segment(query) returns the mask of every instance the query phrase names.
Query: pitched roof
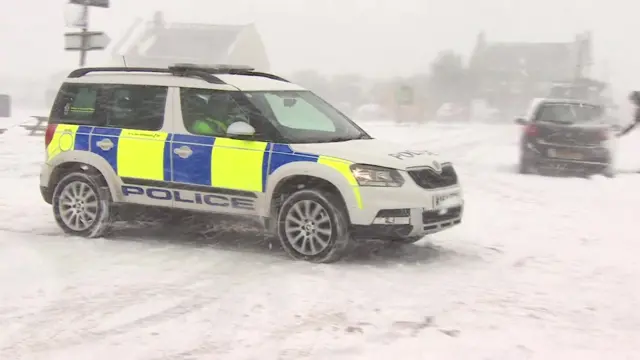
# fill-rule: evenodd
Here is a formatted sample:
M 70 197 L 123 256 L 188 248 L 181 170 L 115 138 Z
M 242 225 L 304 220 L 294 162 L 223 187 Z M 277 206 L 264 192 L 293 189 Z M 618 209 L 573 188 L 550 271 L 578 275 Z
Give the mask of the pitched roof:
M 172 24 L 162 28 L 154 29 L 153 33 L 149 38 L 138 44 L 138 51 L 140 55 L 152 57 L 165 57 L 170 56 L 174 58 L 195 59 L 208 59 L 210 63 L 224 63 L 225 60 L 232 46 L 236 41 L 239 34 L 248 26 L 212 25 L 188 24 Z
M 230 54 L 238 40 L 241 33 L 246 30 L 253 27 L 253 24 L 245 25 L 218 25 L 179 23 L 166 23 L 146 22 L 148 23 L 134 25 L 128 34 L 120 40 L 121 46 L 115 48 L 114 55 L 117 59 L 122 55 L 126 56 L 128 61 L 132 61 L 141 66 L 162 66 L 179 62 L 204 63 L 211 64 L 216 63 L 220 64 L 227 63 Z

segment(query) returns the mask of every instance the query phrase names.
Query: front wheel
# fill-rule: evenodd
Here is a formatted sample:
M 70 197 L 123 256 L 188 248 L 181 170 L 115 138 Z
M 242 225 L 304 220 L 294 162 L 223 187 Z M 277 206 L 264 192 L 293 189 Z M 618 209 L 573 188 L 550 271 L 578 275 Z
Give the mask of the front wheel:
M 302 190 L 294 193 L 286 199 L 279 211 L 277 216 L 278 222 L 277 229 L 279 238 L 285 251 L 292 257 L 296 259 L 319 263 L 328 263 L 337 261 L 346 254 L 350 240 L 348 229 L 348 217 L 345 209 L 338 197 L 332 194 L 315 190 Z
M 55 219 L 59 226 L 67 233 L 73 235 L 91 238 L 100 237 L 109 229 L 112 222 L 111 211 L 111 199 L 102 197 L 100 190 L 100 184 L 98 178 L 82 172 L 74 172 L 64 177 L 56 186 L 54 190 L 52 203 Z

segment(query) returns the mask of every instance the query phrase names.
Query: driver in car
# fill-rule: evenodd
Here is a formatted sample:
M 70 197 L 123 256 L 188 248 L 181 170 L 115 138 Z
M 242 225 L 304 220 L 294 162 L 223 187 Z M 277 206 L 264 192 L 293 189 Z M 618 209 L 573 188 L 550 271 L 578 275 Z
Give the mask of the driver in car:
M 209 98 L 206 107 L 206 114 L 201 118 L 194 121 L 190 130 L 192 132 L 201 135 L 218 136 L 225 135 L 228 127 L 233 119 L 230 115 L 233 102 L 228 95 L 224 95 L 212 94 Z

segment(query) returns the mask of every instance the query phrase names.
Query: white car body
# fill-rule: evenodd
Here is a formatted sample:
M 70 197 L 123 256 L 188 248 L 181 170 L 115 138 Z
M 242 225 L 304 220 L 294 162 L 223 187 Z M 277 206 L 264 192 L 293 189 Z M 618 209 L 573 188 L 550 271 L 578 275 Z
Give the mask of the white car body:
M 69 163 L 81 163 L 96 169 L 106 181 L 104 191 L 108 191 L 112 202 L 116 204 L 132 204 L 179 209 L 253 216 L 261 218 L 267 223 L 274 218 L 274 204 L 277 200 L 277 187 L 289 178 L 303 176 L 321 179 L 335 186 L 344 202 L 349 220 L 349 225 L 371 231 L 374 237 L 379 226 L 404 226 L 403 238 L 417 238 L 449 228 L 460 223 L 463 211 L 463 194 L 453 166 L 429 151 L 374 139 L 357 139 L 349 141 L 310 143 L 270 144 L 267 168 L 271 168 L 277 147 L 290 149 L 293 153 L 314 154 L 326 160 L 289 162 L 268 175 L 263 191 L 253 193 L 250 207 L 215 207 L 196 201 L 177 201 L 181 199 L 196 199 L 202 196 L 199 190 L 189 189 L 172 190 L 173 196 L 170 200 L 149 196 L 149 191 L 162 192 L 162 186 L 145 184 L 127 184 L 104 158 L 91 151 L 64 148 L 53 156 L 48 155 L 40 176 L 40 184 L 44 199 L 50 203 L 54 188 L 60 177 L 59 170 Z M 65 80 L 67 84 L 131 84 L 168 86 L 168 92 L 164 113 L 164 122 L 160 131 L 175 135 L 189 135 L 182 117 L 180 94 L 180 87 L 213 89 L 233 92 L 258 91 L 305 90 L 297 85 L 260 76 L 218 75 L 226 84 L 212 84 L 195 78 L 174 76 L 169 74 L 105 73 L 96 72 Z M 326 166 L 326 161 L 333 161 L 342 166 L 372 166 L 395 170 L 403 179 L 402 186 L 363 186 L 350 180 L 362 175 L 353 170 L 348 174 L 336 170 L 336 166 Z M 430 174 L 434 179 L 442 175 L 443 169 L 449 177 L 446 185 L 423 189 L 410 175 L 410 171 Z M 91 136 L 88 146 L 93 147 L 101 145 Z M 238 164 L 239 172 L 244 164 Z M 228 197 L 225 201 L 236 201 Z

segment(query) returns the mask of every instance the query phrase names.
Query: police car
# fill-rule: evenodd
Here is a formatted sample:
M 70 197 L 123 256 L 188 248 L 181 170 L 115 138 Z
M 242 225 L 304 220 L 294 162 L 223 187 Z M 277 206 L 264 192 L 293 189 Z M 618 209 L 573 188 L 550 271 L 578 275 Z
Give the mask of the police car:
M 101 237 L 114 221 L 114 214 L 128 205 L 254 217 L 260 220 L 267 232 L 277 236 L 288 254 L 295 258 L 315 262 L 334 262 L 345 254 L 352 241 L 364 238 L 410 243 L 460 223 L 463 212 L 462 193 L 454 167 L 427 150 L 375 140 L 352 121 L 313 93 L 280 77 L 243 66 L 204 66 L 180 64 L 166 68 L 133 68 L 129 67 L 83 68 L 71 72 L 60 88 L 53 106 L 45 136 L 46 160 L 39 179 L 44 200 L 52 206 L 56 222 L 66 233 L 87 237 Z M 192 123 L 212 117 L 227 124 L 226 131 L 216 134 L 194 133 Z

